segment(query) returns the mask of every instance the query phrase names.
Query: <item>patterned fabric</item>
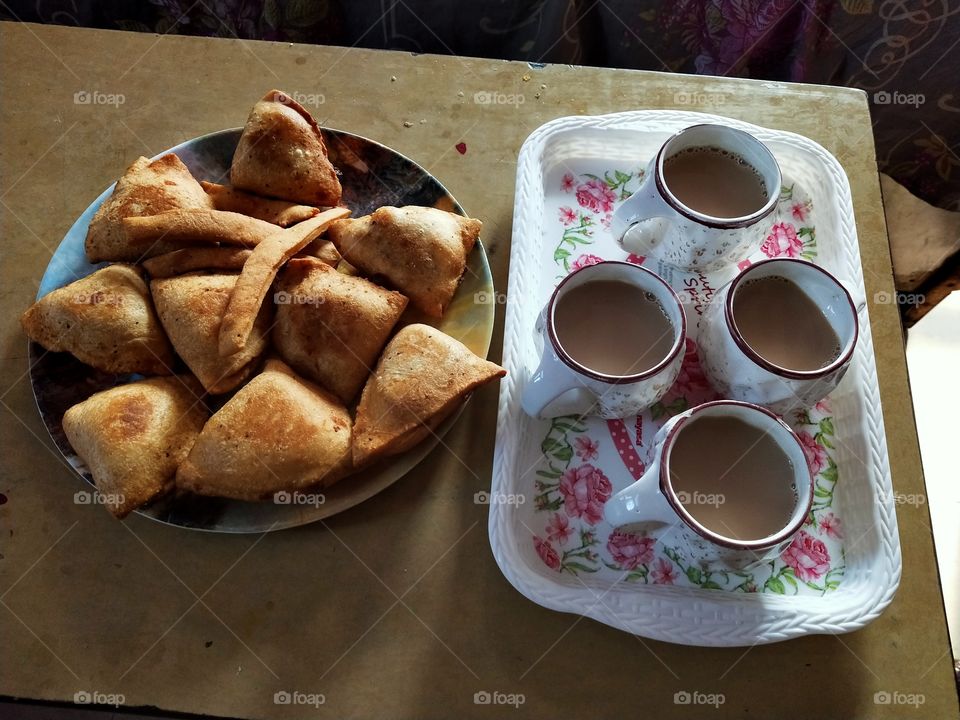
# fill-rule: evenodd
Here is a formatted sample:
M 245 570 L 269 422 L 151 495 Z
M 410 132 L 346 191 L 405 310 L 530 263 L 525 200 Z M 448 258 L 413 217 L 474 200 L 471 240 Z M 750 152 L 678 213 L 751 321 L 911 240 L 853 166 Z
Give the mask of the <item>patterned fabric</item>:
M 458 4 L 454 14 L 448 0 L 419 0 L 368 2 L 341 0 L 152 0 L 135 4 L 118 0 L 8 0 L 0 9 L 0 18 L 150 32 L 303 42 L 437 53 L 758 78 L 839 85 L 865 89 L 871 100 L 879 166 L 926 201 L 958 211 L 960 204 L 960 97 L 955 97 L 953 71 L 960 41 L 960 0 L 604 0 L 486 0 Z M 723 97 L 678 98 L 678 103 L 719 110 Z

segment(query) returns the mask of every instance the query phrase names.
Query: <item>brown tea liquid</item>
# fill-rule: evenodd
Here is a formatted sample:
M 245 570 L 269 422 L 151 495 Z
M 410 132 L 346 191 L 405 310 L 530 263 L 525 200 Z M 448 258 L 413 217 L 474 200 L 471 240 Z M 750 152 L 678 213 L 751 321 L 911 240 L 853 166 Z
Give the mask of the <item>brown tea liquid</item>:
M 754 167 L 738 155 L 714 147 L 696 147 L 682 150 L 665 160 L 663 170 L 664 180 L 669 191 L 684 205 L 702 214 L 722 218 L 734 218 L 749 215 L 763 208 L 769 197 L 762 176 Z
M 704 417 L 691 419 L 680 431 L 670 451 L 669 462 L 671 484 L 687 511 L 706 528 L 722 536 L 737 540 L 759 540 L 777 533 L 789 523 L 797 502 L 797 492 L 794 482 L 794 465 L 768 432 L 735 417 Z
M 666 358 L 675 342 L 675 330 L 663 307 L 653 295 L 628 282 L 600 280 L 586 283 L 572 289 L 560 297 L 554 309 L 554 324 L 559 344 L 577 363 L 602 374 L 619 376 L 637 374 L 653 368 Z
M 813 371 L 826 367 L 838 358 L 841 350 L 840 340 L 826 316 L 806 293 L 791 280 L 778 276 L 769 276 L 740 283 L 733 300 L 733 315 L 736 326 L 746 343 L 767 361 L 785 369 L 801 371 Z

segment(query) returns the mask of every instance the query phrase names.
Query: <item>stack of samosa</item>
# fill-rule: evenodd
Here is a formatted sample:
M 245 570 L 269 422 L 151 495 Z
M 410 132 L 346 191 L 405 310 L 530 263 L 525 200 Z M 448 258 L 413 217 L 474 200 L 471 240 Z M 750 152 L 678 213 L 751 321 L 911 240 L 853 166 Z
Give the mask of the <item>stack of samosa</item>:
M 84 247 L 89 261 L 113 263 L 44 296 L 24 313 L 21 324 L 29 337 L 49 351 L 70 353 L 94 368 L 131 378 L 68 409 L 62 421 L 67 438 L 88 467 L 108 509 L 120 518 L 170 491 L 253 501 L 331 484 L 379 460 L 408 450 L 432 434 L 471 391 L 505 372 L 435 328 L 403 318 L 408 307 L 439 320 L 453 298 L 479 234 L 481 221 L 426 207 L 384 207 L 354 220 L 340 204 L 342 189 L 322 132 L 310 114 L 284 92 L 273 90 L 254 105 L 237 144 L 228 185 L 198 180 L 175 154 L 133 162 L 91 220 Z

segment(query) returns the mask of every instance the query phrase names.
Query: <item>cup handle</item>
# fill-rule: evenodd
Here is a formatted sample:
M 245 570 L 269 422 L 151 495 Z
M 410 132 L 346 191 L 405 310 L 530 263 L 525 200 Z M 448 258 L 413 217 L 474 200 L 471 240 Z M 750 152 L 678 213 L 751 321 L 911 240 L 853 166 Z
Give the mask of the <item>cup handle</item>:
M 631 234 L 629 238 L 625 236 L 633 226 L 648 220 L 656 220 L 669 221 L 675 214 L 658 193 L 653 179 L 649 179 L 632 195 L 620 204 L 614 212 L 611 221 L 611 231 L 620 246 L 629 252 L 644 255 L 661 240 L 662 234 L 661 223 L 646 223 Z
M 615 527 L 630 525 L 637 523 L 658 523 L 669 526 L 677 522 L 678 516 L 662 493 L 659 486 L 660 472 L 660 451 L 658 450 L 653 461 L 640 479 L 611 497 L 604 506 L 604 518 L 606 522 Z
M 578 377 L 560 360 L 548 345 L 544 350 L 538 366 L 527 382 L 521 398 L 522 409 L 529 415 L 544 419 L 543 410 L 567 391 L 581 387 L 588 392 L 592 399 L 594 395 L 580 382 Z M 590 406 L 582 408 L 582 412 L 589 412 Z M 561 414 L 572 414 L 572 410 L 568 409 Z

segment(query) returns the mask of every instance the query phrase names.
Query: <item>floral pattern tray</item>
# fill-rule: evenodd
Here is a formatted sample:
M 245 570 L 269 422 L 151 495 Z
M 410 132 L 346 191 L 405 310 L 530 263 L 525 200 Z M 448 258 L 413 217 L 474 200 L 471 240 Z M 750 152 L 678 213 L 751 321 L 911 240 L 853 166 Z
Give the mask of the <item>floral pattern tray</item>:
M 901 557 L 867 310 L 861 312 L 861 333 L 851 368 L 836 391 L 814 407 L 798 409 L 784 417 L 800 437 L 815 483 L 814 506 L 801 532 L 780 558 L 738 573 L 691 563 L 671 542 L 613 529 L 602 519 L 605 500 L 642 475 L 656 430 L 672 415 L 717 397 L 698 365 L 696 348 L 698 320 L 714 292 L 743 267 L 765 257 L 801 257 L 828 268 L 862 299 L 864 291 L 849 185 L 836 159 L 807 138 L 727 119 L 689 112 L 640 111 L 597 117 L 560 118 L 541 127 L 524 143 L 519 160 L 503 360 L 509 374 L 501 387 L 489 530 L 494 555 L 505 576 L 524 595 L 545 607 L 583 615 L 644 637 L 695 645 L 753 645 L 808 634 L 854 631 L 879 615 L 892 598 L 900 579 Z M 638 417 L 610 421 L 572 416 L 539 421 L 523 414 L 519 398 L 543 347 L 533 325 L 558 280 L 577 267 L 613 258 L 649 266 L 669 281 L 684 302 L 688 328 L 686 353 L 679 378 L 662 401 Z M 621 250 L 608 230 L 612 210 L 638 187 L 649 159 L 670 134 L 696 122 L 722 122 L 752 133 L 771 147 L 785 176 L 779 202 L 761 247 L 749 260 L 712 274 L 690 273 Z

